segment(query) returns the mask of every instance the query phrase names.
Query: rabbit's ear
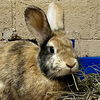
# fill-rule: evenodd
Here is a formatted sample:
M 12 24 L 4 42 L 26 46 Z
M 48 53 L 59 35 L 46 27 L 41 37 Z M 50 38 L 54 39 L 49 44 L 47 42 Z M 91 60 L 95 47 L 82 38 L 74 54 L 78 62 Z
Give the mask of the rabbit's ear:
M 60 30 L 64 30 L 64 17 L 63 19 L 64 15 L 63 10 L 59 3 L 58 2 L 54 2 L 53 0 L 53 2 L 49 4 L 47 13 L 47 17 L 52 31 Z
M 28 27 L 28 29 L 33 35 L 39 43 L 41 45 L 50 37 L 52 32 L 51 31 L 49 24 L 47 20 L 47 18 L 44 12 L 44 11 L 39 8 L 35 6 L 30 6 L 28 7 L 27 7 L 24 14 L 27 27 Z

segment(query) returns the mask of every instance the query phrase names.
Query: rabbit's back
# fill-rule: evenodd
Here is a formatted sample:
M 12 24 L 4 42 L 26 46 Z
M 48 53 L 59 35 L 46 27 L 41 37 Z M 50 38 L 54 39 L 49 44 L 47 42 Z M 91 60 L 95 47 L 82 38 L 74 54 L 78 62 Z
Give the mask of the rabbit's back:
M 4 47 L 0 48 L 0 76 L 1 88 L 2 89 L 1 92 L 2 93 L 3 91 L 3 94 L 4 95 L 4 93 L 7 95 L 9 95 L 8 98 L 10 95 L 8 94 L 11 93 L 13 95 L 11 92 L 13 91 L 13 93 L 20 89 L 22 86 L 23 88 L 24 80 L 25 82 L 25 77 L 28 71 L 26 70 L 30 70 L 32 66 L 38 66 L 37 65 L 37 57 L 39 48 L 35 45 L 29 42 L 21 41 L 13 41 L 15 42 L 10 42 L 4 45 Z M 35 73 L 38 68 L 36 70 L 34 69 L 34 75 Z M 27 76 L 27 78 L 29 78 L 32 76 Z M 7 97 L 5 96 L 4 96 L 3 97 Z M 34 68 L 36 67 L 32 67 Z M 0 95 L 3 96 L 2 95 L 2 94 Z M 11 100 L 11 97 L 10 98 L 10 99 Z M 9 100 L 9 99 L 6 99 L 8 100 Z M 13 96 L 12 97 L 13 99 Z
M 19 96 L 17 95 L 23 95 L 21 94 L 25 95 L 25 92 L 30 91 L 31 92 L 31 88 L 28 88 L 28 82 L 30 87 L 31 85 L 33 83 L 30 83 L 34 80 L 35 82 L 33 84 L 36 82 L 36 78 L 40 72 L 39 67 L 37 67 L 37 57 L 39 49 L 37 46 L 32 43 L 23 41 L 13 41 L 15 42 L 11 42 L 4 45 L 4 47 L 0 48 L 0 55 L 1 53 L 0 60 L 0 86 L 1 84 L 0 89 L 0 93 L 1 93 L 0 95 L 2 99 L 3 100 L 17 100 L 17 97 L 19 100 Z M 35 76 L 31 78 L 32 75 L 34 75 Z M 42 75 L 38 76 L 41 77 L 41 76 Z M 24 86 L 26 85 L 27 87 Z M 30 89 L 30 90 L 29 90 L 27 89 Z M 34 66 L 36 67 L 33 67 Z
M 10 71 L 13 75 L 13 72 L 21 70 L 21 66 L 22 67 L 27 65 L 29 66 L 32 65 L 36 65 L 35 66 L 37 65 L 37 58 L 39 51 L 39 50 L 38 46 L 33 43 L 32 43 L 28 41 L 14 41 L 12 42 L 6 43 L 4 46 L 0 48 L 0 70 L 1 72 L 6 73 L 4 74 L 9 73 L 10 75 Z M 2 71 L 1 70 L 2 70 L 5 69 L 4 72 Z M 28 64 L 31 64 L 29 65 Z M 23 71 L 24 73 L 24 70 Z

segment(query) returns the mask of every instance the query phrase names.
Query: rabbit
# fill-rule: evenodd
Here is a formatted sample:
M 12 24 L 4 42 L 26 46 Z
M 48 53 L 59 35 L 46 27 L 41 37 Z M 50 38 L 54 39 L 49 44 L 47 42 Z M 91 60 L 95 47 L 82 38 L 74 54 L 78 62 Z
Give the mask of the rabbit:
M 30 41 L 22 40 L 18 40 L 5 43 L 5 45 L 0 48 L 0 100 L 56 100 L 56 97 L 52 95 L 48 95 L 48 93 L 56 92 L 58 91 L 62 91 L 67 87 L 65 81 L 67 80 L 61 80 L 61 77 L 74 73 L 78 71 L 78 62 L 70 40 L 67 37 L 63 30 L 57 29 L 59 30 L 53 31 L 52 31 L 48 22 L 46 15 L 43 10 L 38 7 L 34 6 L 30 6 L 28 7 L 27 7 L 24 14 L 25 18 L 26 25 L 29 31 L 33 34 L 36 39 L 37 43 L 34 43 Z

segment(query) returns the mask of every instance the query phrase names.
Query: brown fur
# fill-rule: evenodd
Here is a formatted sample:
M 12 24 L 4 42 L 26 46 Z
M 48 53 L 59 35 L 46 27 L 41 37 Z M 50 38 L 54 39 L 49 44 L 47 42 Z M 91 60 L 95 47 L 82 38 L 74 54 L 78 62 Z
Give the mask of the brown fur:
M 37 40 L 39 44 L 39 46 L 29 41 L 23 40 L 16 41 L 12 41 L 7 43 L 2 47 L 0 49 L 0 99 L 3 100 L 56 100 L 54 96 L 50 95 L 46 95 L 48 94 L 48 92 L 60 91 L 64 90 L 66 86 L 65 81 L 57 80 L 52 79 L 51 77 L 46 77 L 52 72 L 47 72 L 47 76 L 44 70 L 41 69 L 46 69 L 54 71 L 53 65 L 53 64 L 49 62 L 47 65 L 47 63 L 51 58 L 54 54 L 52 54 L 48 53 L 48 49 L 47 45 L 51 42 L 53 42 L 54 46 L 54 49 L 58 49 L 57 50 L 56 54 L 58 58 L 60 57 L 60 61 L 57 62 L 58 64 L 56 68 L 60 68 L 61 75 L 59 74 L 59 70 L 57 73 L 58 75 L 63 76 L 63 72 L 65 76 L 65 74 L 69 74 L 71 70 L 76 69 L 74 70 L 75 72 L 78 67 L 76 65 L 75 68 L 74 68 L 73 63 L 74 63 L 73 59 L 76 59 L 74 54 L 72 46 L 70 42 L 64 34 L 59 31 L 55 32 L 51 32 L 51 30 L 45 15 L 43 11 L 37 7 L 33 6 L 29 7 L 25 10 L 25 16 L 26 24 L 28 27 L 29 31 L 33 33 Z M 73 68 L 67 68 L 69 69 L 68 73 L 66 68 L 69 67 L 66 65 L 72 66 Z M 61 61 L 65 62 L 65 66 L 61 67 L 62 62 Z M 57 59 L 54 59 L 55 61 L 59 59 Z M 61 62 L 60 65 L 59 64 L 58 62 Z M 54 72 L 55 76 L 56 76 L 55 72 Z
M 26 41 L 28 42 L 22 41 L 14 41 L 16 42 L 11 42 L 6 44 L 5 47 L 1 48 L 2 49 L 4 53 L 0 50 L 0 55 L 1 53 L 0 60 L 0 81 L 2 81 L 4 85 L 4 88 L 3 93 L 1 97 L 1 100 L 48 100 L 49 97 L 50 96 L 46 96 L 46 93 L 49 92 L 56 91 L 60 89 L 63 90 L 62 85 L 61 87 L 62 82 L 60 83 L 59 81 L 59 83 L 55 81 L 51 81 L 46 78 L 41 71 L 39 65 L 38 67 L 37 55 L 38 57 L 39 48 L 35 45 L 33 43 Z M 51 99 L 50 99 L 49 100 L 53 100 Z M 54 96 L 53 99 L 54 100 Z
M 31 33 L 35 32 L 34 33 L 34 36 L 41 45 L 45 40 L 46 40 L 52 35 L 51 32 L 51 30 L 48 22 L 47 19 L 46 15 L 44 14 L 44 10 L 43 12 L 40 8 L 32 6 L 31 6 L 27 7 L 27 9 L 25 11 L 25 20 L 28 28 Z

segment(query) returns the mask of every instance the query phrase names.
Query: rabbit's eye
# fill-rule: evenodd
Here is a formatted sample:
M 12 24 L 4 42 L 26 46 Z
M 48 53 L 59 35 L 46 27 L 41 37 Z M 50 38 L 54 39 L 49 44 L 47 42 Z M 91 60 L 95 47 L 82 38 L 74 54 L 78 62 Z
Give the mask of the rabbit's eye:
M 48 49 L 49 53 L 53 54 L 54 52 L 54 48 L 55 47 L 52 46 L 48 47 Z

